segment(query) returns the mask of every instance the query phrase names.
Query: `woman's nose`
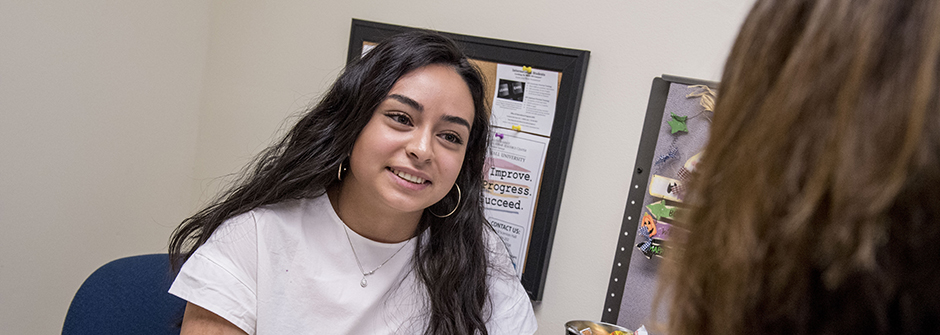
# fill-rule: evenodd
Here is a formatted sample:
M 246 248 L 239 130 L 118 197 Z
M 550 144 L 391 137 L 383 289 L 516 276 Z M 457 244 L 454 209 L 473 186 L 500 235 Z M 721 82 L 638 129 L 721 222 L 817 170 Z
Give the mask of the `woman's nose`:
M 416 132 L 409 142 L 407 148 L 406 148 L 408 155 L 419 162 L 429 162 L 433 157 L 433 150 L 432 145 L 433 135 L 427 132 Z

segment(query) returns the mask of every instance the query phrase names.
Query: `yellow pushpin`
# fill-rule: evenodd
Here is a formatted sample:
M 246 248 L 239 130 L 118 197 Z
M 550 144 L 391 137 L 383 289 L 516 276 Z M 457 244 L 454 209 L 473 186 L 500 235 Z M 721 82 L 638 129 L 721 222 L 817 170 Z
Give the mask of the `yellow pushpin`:
M 521 126 L 517 125 L 514 125 L 510 128 L 513 130 L 517 131 L 521 131 Z
M 532 72 L 532 67 L 528 66 L 523 66 L 523 70 L 528 73 L 531 74 Z

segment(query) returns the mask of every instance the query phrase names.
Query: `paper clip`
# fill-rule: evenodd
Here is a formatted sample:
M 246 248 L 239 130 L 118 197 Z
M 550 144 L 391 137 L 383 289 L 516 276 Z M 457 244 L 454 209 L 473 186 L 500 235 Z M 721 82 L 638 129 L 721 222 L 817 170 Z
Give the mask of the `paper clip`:
M 532 67 L 528 66 L 523 66 L 523 71 L 524 71 L 530 74 L 532 73 Z
M 504 139 L 504 134 L 500 133 L 495 133 L 495 137 L 497 137 L 501 139 Z
M 520 131 L 522 130 L 521 126 L 517 125 L 513 125 L 511 128 L 511 129 L 516 131 Z

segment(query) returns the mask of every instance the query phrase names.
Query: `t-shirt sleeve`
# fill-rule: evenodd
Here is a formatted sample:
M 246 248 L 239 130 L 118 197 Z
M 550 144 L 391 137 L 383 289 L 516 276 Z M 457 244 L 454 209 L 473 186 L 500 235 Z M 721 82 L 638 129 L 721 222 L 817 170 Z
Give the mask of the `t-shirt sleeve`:
M 228 219 L 214 231 L 206 243 L 199 247 L 185 263 L 170 289 L 170 293 L 212 312 L 227 320 L 250 335 L 256 332 L 257 308 L 257 223 L 253 211 Z
M 505 245 L 495 232 L 488 231 L 487 238 L 491 268 L 488 280 L 489 284 L 491 311 L 490 319 L 487 323 L 487 327 L 490 334 L 498 335 L 507 334 L 534 334 L 538 326 L 533 310 L 532 304 L 519 279 L 515 274 L 515 270 L 512 264 L 508 250 Z

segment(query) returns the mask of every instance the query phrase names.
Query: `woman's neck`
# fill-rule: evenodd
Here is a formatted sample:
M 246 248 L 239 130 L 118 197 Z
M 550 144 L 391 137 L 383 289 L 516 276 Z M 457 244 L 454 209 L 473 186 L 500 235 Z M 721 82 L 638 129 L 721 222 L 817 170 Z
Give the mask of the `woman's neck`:
M 403 213 L 391 211 L 383 211 L 380 206 L 364 203 L 363 199 L 342 191 L 342 185 L 335 185 L 327 190 L 327 195 L 334 210 L 341 220 L 352 230 L 362 236 L 374 241 L 386 243 L 398 243 L 412 238 L 415 234 L 416 229 L 421 216 L 421 212 L 413 213 Z

